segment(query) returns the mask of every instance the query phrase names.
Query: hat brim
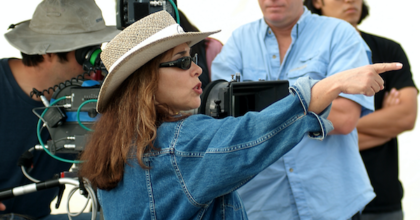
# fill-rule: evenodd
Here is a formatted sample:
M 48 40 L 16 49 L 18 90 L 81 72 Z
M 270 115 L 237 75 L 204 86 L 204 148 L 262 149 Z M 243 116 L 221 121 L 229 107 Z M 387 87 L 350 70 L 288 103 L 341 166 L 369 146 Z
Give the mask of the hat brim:
M 67 52 L 88 46 L 97 45 L 111 41 L 120 31 L 114 26 L 107 26 L 103 29 L 97 31 L 81 33 L 57 35 L 46 34 L 42 34 L 34 31 L 29 28 L 29 20 L 18 25 L 11 31 L 4 35 L 9 43 L 20 51 L 24 53 L 32 55 L 35 54 L 41 54 L 63 52 Z
M 138 49 L 131 51 L 129 55 L 125 56 L 124 59 L 117 61 L 111 68 L 101 88 L 98 99 L 97 106 L 97 110 L 100 114 L 108 102 L 111 96 L 115 91 L 123 82 L 126 79 L 136 70 L 160 54 L 183 43 L 187 43 L 190 47 L 194 45 L 212 34 L 219 32 L 220 31 L 215 31 L 211 32 L 191 32 L 175 35 L 160 39 Z

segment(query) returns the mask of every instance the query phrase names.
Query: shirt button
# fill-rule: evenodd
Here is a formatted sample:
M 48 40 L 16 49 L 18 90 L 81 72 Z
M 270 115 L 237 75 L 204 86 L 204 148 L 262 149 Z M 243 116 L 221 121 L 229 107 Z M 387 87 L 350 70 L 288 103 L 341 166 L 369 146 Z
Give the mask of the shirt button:
M 289 171 L 292 172 L 293 172 L 293 168 L 290 168 Z
M 268 33 L 271 34 L 271 30 L 269 30 Z
M 276 55 L 273 55 L 272 58 L 275 59 L 276 57 Z

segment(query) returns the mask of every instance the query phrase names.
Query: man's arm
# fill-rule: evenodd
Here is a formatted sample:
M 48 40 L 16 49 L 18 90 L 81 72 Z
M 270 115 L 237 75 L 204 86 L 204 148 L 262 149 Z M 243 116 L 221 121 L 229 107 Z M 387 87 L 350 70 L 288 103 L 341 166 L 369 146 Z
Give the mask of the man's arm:
M 333 101 L 330 113 L 328 119 L 333 123 L 334 129 L 328 134 L 348 134 L 355 128 L 360 117 L 361 107 L 358 103 L 343 97 L 338 97 Z
M 375 136 L 367 135 L 362 133 L 358 133 L 359 150 L 361 151 L 362 150 L 368 149 L 373 147 L 381 145 L 391 140 L 391 138 Z
M 357 125 L 359 136 L 359 150 L 365 150 L 380 145 L 393 138 L 405 131 L 413 129 L 417 114 L 417 90 L 413 87 L 406 87 L 399 90 L 399 100 L 398 104 L 384 107 L 360 119 Z
M 363 40 L 350 24 L 344 22 L 338 26 L 333 38 L 332 39 L 334 47 L 331 52 L 327 78 L 341 71 L 351 69 L 369 64 L 369 57 L 371 53 L 369 48 Z M 373 97 L 368 97 L 360 95 L 342 95 L 332 102 L 332 106 L 330 114 L 328 118 L 334 124 L 334 130 L 328 134 L 340 134 L 345 135 L 351 133 L 356 127 L 359 118 L 367 112 L 371 112 L 374 108 L 373 101 Z

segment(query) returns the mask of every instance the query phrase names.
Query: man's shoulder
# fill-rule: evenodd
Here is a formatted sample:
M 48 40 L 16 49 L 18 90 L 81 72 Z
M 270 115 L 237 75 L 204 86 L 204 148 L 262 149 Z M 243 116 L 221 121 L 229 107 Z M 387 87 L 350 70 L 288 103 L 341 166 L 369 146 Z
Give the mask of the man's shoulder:
M 10 66 L 8 60 L 12 58 L 1 58 L 0 61 L 0 71 L 1 75 L 5 77 L 8 73 L 9 71 L 10 73 Z
M 399 46 L 401 45 L 397 42 L 391 39 L 381 36 L 365 32 L 361 31 L 360 31 L 362 38 L 366 41 L 373 41 L 377 43 L 379 45 L 388 45 L 395 46 Z
M 0 65 L 3 65 L 1 66 L 8 64 L 8 60 L 12 58 L 0 58 Z
M 349 30 L 353 31 L 355 30 L 353 26 L 347 22 L 343 20 L 331 17 L 316 15 L 318 14 L 310 14 L 312 15 L 308 16 L 310 24 L 313 25 L 318 24 L 315 26 L 321 26 L 326 30 L 332 29 Z
M 234 33 L 246 32 L 252 30 L 259 30 L 261 26 L 265 24 L 266 26 L 264 19 L 262 18 L 259 19 L 245 24 L 244 24 L 235 29 L 233 32 Z

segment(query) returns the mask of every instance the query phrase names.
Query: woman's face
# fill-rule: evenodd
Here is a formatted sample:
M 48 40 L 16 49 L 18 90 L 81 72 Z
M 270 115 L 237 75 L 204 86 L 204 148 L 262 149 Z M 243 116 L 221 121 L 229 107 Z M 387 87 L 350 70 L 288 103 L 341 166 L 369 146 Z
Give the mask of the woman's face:
M 155 95 L 156 103 L 168 105 L 173 112 L 170 113 L 175 114 L 183 110 L 191 110 L 199 107 L 201 103 L 200 95 L 202 94 L 201 81 L 197 78 L 202 74 L 202 69 L 191 60 L 191 67 L 187 70 L 174 66 L 171 64 L 159 68 L 159 76 L 158 89 Z M 165 55 L 163 59 L 162 63 L 173 61 L 190 56 L 190 47 L 185 43 L 180 45 L 179 45 Z

